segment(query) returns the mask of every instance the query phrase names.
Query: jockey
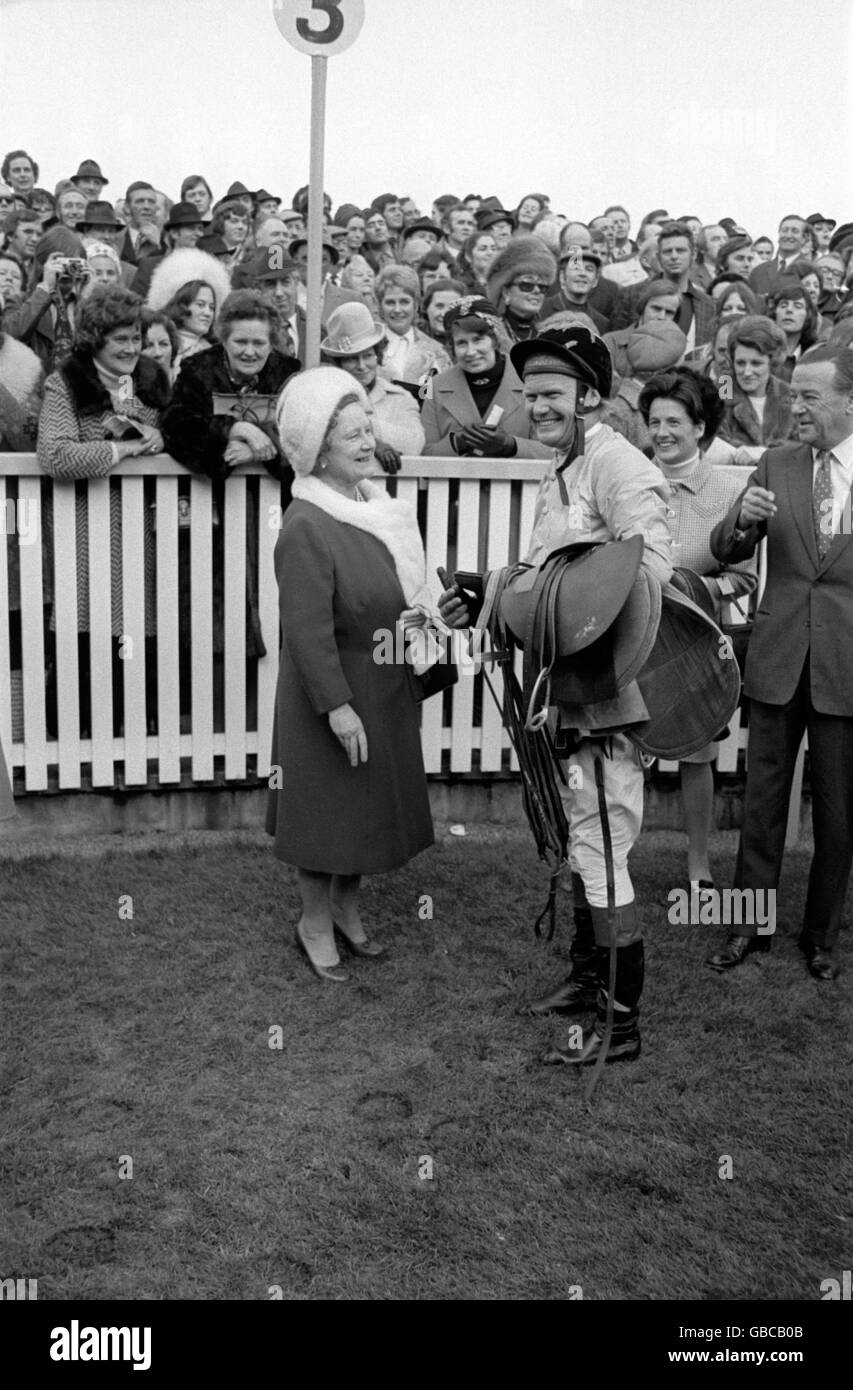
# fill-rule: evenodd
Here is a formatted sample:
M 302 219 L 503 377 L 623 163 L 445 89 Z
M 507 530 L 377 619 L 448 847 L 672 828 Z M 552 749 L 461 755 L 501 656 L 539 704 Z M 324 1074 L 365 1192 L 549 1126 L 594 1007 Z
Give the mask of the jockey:
M 645 706 L 635 680 L 613 699 L 581 707 L 555 707 L 562 725 L 574 728 L 573 776 L 561 791 L 569 825 L 575 932 L 570 949 L 571 973 L 546 995 L 523 1006 L 521 1012 L 537 1015 L 552 1012 L 575 1018 L 596 1015 L 580 1046 L 547 1048 L 539 1059 L 546 1064 L 592 1065 L 600 1054 L 607 1013 L 612 918 L 608 910 L 608 857 L 615 899 L 616 976 L 613 1003 L 613 1031 L 606 1061 L 634 1060 L 639 1054 L 638 1008 L 644 973 L 643 931 L 626 860 L 642 826 L 644 777 L 640 753 L 619 728 L 645 718 Z M 667 486 L 657 466 L 600 419 L 602 402 L 611 394 L 612 368 L 607 346 L 585 327 L 549 330 L 512 348 L 511 360 L 523 382 L 525 407 L 531 424 L 531 436 L 555 451 L 540 485 L 526 563 L 537 567 L 556 549 L 572 544 L 620 541 L 639 534 L 645 542 L 642 565 L 659 585 L 667 584 L 672 572 Z M 456 587 L 443 593 L 439 606 L 449 626 L 466 626 L 470 620 L 464 599 Z M 613 847 L 610 857 L 605 852 L 606 822 Z

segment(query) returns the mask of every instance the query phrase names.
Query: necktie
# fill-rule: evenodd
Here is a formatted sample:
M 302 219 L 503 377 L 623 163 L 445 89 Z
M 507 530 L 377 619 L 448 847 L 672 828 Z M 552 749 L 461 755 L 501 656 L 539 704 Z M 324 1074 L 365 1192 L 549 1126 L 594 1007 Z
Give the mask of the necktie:
M 280 336 L 281 340 L 281 349 L 284 354 L 292 357 L 296 357 L 296 350 L 293 336 L 288 326 L 285 326 Z
M 826 451 L 819 451 L 817 455 L 818 467 L 814 482 L 813 495 L 813 523 L 818 554 L 821 562 L 825 559 L 832 542 L 832 506 L 833 494 L 830 465 L 832 454 Z

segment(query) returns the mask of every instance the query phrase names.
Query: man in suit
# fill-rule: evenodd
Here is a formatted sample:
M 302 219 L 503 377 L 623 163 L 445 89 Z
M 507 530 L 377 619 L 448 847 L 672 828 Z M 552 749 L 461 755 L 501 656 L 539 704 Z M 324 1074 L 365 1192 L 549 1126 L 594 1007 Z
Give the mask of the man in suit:
M 131 286 L 132 290 L 144 299 L 147 295 L 155 269 L 172 250 L 195 247 L 205 231 L 206 227 L 195 204 L 181 201 L 173 204 L 163 230 L 164 245 L 159 251 L 141 259 Z
M 792 405 L 800 442 L 771 447 L 764 453 L 743 494 L 711 535 L 711 549 L 720 562 L 737 563 L 751 556 L 761 538 L 767 537 L 767 582 L 750 643 L 744 691 L 750 702 L 749 759 L 742 830 L 735 875 L 737 889 L 776 890 L 781 870 L 789 797 L 796 758 L 804 732 L 808 731 L 815 847 L 799 944 L 815 979 L 833 981 L 839 969 L 835 951 L 853 854 L 853 551 L 850 503 L 853 480 L 853 350 L 820 344 L 801 356 L 791 377 Z M 758 936 L 756 927 L 742 926 L 708 962 L 719 971 L 739 965 L 751 951 L 770 949 L 770 936 Z
M 794 262 L 801 257 L 806 238 L 806 221 L 798 215 L 786 215 L 780 223 L 778 230 L 778 248 L 776 256 L 755 266 L 749 277 L 749 286 L 758 294 L 765 297 L 772 296 L 776 284 Z
M 157 253 L 161 248 L 161 232 L 156 220 L 157 208 L 157 197 L 153 186 L 144 181 L 137 181 L 130 184 L 126 192 L 125 202 L 129 223 L 119 249 L 120 260 L 129 264 L 138 265 L 145 256 Z
M 710 341 L 715 327 L 715 315 L 713 301 L 691 278 L 694 258 L 694 241 L 690 229 L 681 223 L 671 222 L 662 226 L 658 240 L 657 254 L 662 274 L 676 285 L 681 295 L 681 301 L 676 320 L 677 325 L 686 334 L 688 351 Z
M 306 361 L 306 313 L 298 304 L 298 290 L 300 283 L 299 267 L 290 257 L 287 249 L 280 245 L 274 244 L 258 251 L 254 257 L 242 266 L 241 287 L 255 289 L 267 295 L 278 310 L 282 322 L 277 346 L 288 356 L 297 357 L 302 364 Z

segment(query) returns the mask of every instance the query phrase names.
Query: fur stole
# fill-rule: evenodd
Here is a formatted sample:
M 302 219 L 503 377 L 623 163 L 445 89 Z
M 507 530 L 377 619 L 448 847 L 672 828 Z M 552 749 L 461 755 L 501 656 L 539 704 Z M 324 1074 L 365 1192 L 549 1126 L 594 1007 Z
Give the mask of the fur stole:
M 26 405 L 28 398 L 38 391 L 42 372 L 41 362 L 38 357 L 28 346 L 6 334 L 0 346 L 0 382 L 20 406 Z
M 114 410 L 109 394 L 99 377 L 89 352 L 85 350 L 75 349 L 60 370 L 68 387 L 79 414 L 110 412 Z M 141 356 L 133 373 L 135 397 L 143 404 L 160 412 L 164 411 L 169 402 L 171 391 L 167 376 L 161 367 L 151 359 Z
M 367 501 L 350 500 L 313 476 L 297 476 L 292 486 L 292 498 L 311 503 L 338 521 L 354 526 L 373 535 L 386 547 L 392 558 L 399 581 L 408 606 L 423 608 L 431 617 L 440 621 L 435 603 L 426 585 L 424 550 L 414 509 L 402 501 L 392 498 L 377 484 L 364 480 L 359 483 L 359 489 Z

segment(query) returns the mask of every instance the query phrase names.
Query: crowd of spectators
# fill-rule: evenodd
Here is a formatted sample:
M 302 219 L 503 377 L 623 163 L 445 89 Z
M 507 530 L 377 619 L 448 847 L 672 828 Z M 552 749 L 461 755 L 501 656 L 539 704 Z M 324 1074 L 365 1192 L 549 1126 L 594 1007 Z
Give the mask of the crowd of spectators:
M 531 438 L 509 349 L 548 326 L 583 325 L 604 338 L 614 363 L 613 389 L 602 418 L 651 457 L 654 453 L 639 403 L 645 381 L 683 363 L 713 382 L 725 406 L 710 460 L 751 465 L 765 448 L 794 436 L 788 382 L 801 354 L 818 341 L 853 342 L 853 226 L 820 214 L 782 216 L 774 242 L 728 217 L 709 222 L 656 208 L 642 218 L 633 237 L 630 214 L 618 204 L 585 221 L 555 210 L 545 193 L 528 194 L 510 209 L 497 196 L 438 196 L 427 214 L 410 197 L 385 191 L 367 205 L 323 199 L 321 358 L 351 373 L 368 393 L 381 466 L 393 473 L 403 454 L 538 458 L 547 451 Z M 123 458 L 163 451 L 214 481 L 214 527 L 225 479 L 239 463 L 259 463 L 280 481 L 286 505 L 291 472 L 272 425 L 275 399 L 288 377 L 305 365 L 308 189 L 302 186 L 289 198 L 235 181 L 218 199 L 202 174 L 188 174 L 175 202 L 145 179 L 134 179 L 114 202 L 107 197 L 109 181 L 96 160 L 87 158 L 51 191 L 39 184 L 39 165 L 27 151 L 6 154 L 0 177 L 0 451 L 36 451 L 45 474 L 74 481 L 108 476 Z M 80 670 L 88 668 L 85 508 L 78 516 Z M 117 497 L 112 516 L 114 640 L 121 631 L 121 515 Z M 248 656 L 265 651 L 257 613 L 256 556 L 248 552 Z M 153 573 L 153 538 L 145 533 L 146 575 Z M 11 607 L 20 603 L 18 576 L 10 571 Z M 217 616 L 215 648 L 221 650 L 221 620 Z

